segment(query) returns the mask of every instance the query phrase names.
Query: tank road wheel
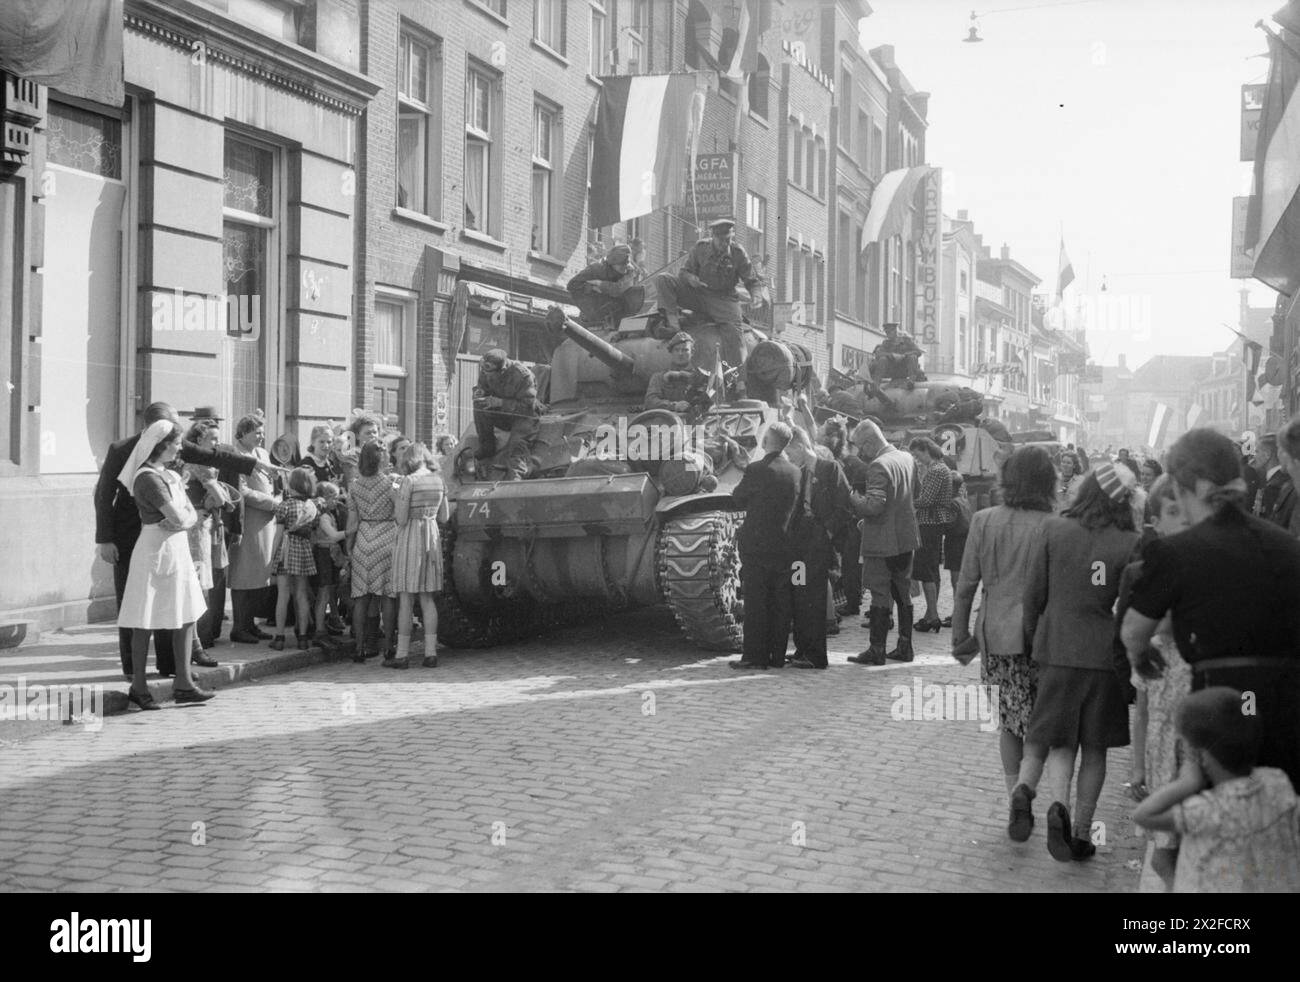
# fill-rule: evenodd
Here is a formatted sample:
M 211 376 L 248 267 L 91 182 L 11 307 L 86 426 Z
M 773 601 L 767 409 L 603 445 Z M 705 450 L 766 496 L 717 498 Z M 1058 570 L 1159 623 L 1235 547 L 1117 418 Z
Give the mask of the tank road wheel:
M 469 608 L 459 600 L 452 574 L 455 530 L 447 530 L 443 540 L 444 572 L 444 591 L 436 596 L 439 641 L 452 648 L 484 648 L 527 639 L 561 628 L 592 620 L 608 612 L 609 605 L 587 600 L 568 601 L 557 604 L 541 604 L 529 598 L 504 602 L 487 612 Z
M 657 569 L 661 593 L 687 638 L 705 649 L 723 651 L 739 651 L 742 647 L 743 603 L 740 594 L 740 563 L 735 537 L 743 517 L 742 512 L 708 511 L 669 518 L 660 532 L 658 543 Z
M 513 619 L 508 612 L 480 613 L 467 608 L 459 601 L 452 575 L 455 528 L 447 530 L 442 542 L 444 566 L 444 590 L 435 597 L 438 614 L 438 637 L 441 642 L 453 648 L 485 648 L 508 641 Z

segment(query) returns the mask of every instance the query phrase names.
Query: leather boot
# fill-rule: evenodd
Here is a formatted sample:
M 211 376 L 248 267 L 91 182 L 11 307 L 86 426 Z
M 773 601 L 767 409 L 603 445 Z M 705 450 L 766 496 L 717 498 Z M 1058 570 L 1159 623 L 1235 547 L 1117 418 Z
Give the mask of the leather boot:
M 913 616 L 913 607 L 909 605 L 899 605 L 899 635 L 898 646 L 886 656 L 889 660 L 905 662 L 911 662 L 913 658 L 912 638 Z
M 870 646 L 857 656 L 850 656 L 849 661 L 864 665 L 884 665 L 886 661 L 886 642 L 888 634 L 887 624 L 890 614 L 884 609 L 873 606 L 868 609 Z

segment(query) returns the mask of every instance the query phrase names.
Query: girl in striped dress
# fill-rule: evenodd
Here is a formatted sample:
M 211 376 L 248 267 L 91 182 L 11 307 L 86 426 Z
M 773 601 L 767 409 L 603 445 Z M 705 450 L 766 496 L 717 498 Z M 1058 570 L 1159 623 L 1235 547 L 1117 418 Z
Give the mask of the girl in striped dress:
M 443 560 L 439 524 L 449 520 L 449 504 L 437 461 L 423 443 L 415 443 L 405 448 L 399 461 L 400 470 L 404 475 L 396 496 L 395 517 L 398 531 L 393 554 L 393 584 L 399 598 L 397 656 L 384 666 L 401 669 L 408 669 L 414 600 L 419 595 L 425 637 L 423 667 L 437 667 L 437 613 L 433 595 L 443 589 Z

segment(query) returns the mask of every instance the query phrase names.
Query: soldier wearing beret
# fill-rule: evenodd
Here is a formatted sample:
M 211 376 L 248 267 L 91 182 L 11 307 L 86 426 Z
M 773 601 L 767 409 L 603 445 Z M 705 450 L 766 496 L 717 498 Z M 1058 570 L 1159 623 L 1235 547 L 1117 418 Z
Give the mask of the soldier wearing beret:
M 667 342 L 671 360 L 671 368 L 667 371 L 654 373 L 649 380 L 645 402 L 645 409 L 662 409 L 680 413 L 688 413 L 692 408 L 692 402 L 698 400 L 698 394 L 707 387 L 708 373 L 691 366 L 694 349 L 694 340 L 687 332 L 679 331 Z
M 770 305 L 770 299 L 765 284 L 752 265 L 745 250 L 733 241 L 734 219 L 719 219 L 709 224 L 711 238 L 697 242 L 690 252 L 679 275 L 660 274 L 654 278 L 657 299 L 673 329 L 680 328 L 680 308 L 684 305 L 702 315 L 708 321 L 718 325 L 722 343 L 722 357 L 729 367 L 738 367 L 743 361 L 741 335 L 742 309 L 736 286 L 743 281 L 755 307 Z

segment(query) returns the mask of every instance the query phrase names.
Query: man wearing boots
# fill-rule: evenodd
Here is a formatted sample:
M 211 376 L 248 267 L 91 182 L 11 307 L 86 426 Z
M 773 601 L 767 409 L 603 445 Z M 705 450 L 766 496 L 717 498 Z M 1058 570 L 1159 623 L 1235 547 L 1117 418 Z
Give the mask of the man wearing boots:
M 864 419 L 853 431 L 851 442 L 868 465 L 865 494 L 852 494 L 853 511 L 861 518 L 862 583 L 872 596 L 869 614 L 870 647 L 848 660 L 863 665 L 884 665 L 886 660 L 911 661 L 913 612 L 909 591 L 913 553 L 920 541 L 912 495 L 916 484 L 915 462 L 909 454 L 890 445 L 876 424 Z M 898 605 L 899 646 L 885 654 L 892 602 Z
M 736 670 L 763 670 L 783 667 L 791 627 L 792 607 L 792 568 L 791 527 L 800 492 L 800 470 L 783 454 L 793 435 L 789 425 L 779 421 L 771 423 L 762 438 L 763 457 L 750 463 L 732 494 L 734 501 L 745 510 L 745 517 L 736 539 L 741 562 L 742 588 L 745 600 L 743 657 L 729 663 Z
M 721 357 L 729 368 L 736 368 L 744 362 L 741 327 L 743 316 L 737 285 L 743 283 L 755 308 L 770 306 L 770 298 L 765 283 L 753 266 L 744 248 L 733 241 L 734 219 L 719 219 L 709 223 L 711 238 L 697 242 L 690 252 L 679 274 L 660 273 L 654 278 L 655 294 L 672 331 L 680 329 L 680 312 L 683 305 L 703 315 L 703 319 L 717 325 L 721 339 Z M 709 361 L 702 367 L 712 368 L 715 355 L 706 351 Z

